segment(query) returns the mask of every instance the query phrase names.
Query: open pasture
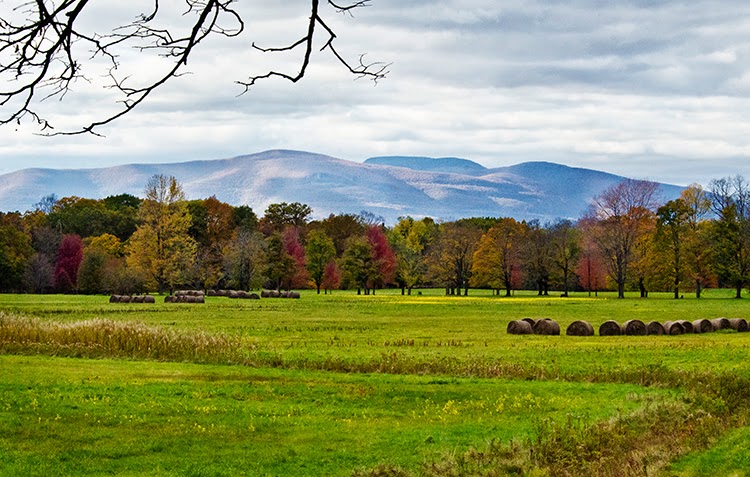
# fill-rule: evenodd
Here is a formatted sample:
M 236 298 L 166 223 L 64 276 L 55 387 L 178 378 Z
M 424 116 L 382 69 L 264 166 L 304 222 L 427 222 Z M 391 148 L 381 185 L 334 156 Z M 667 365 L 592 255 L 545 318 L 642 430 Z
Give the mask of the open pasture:
M 32 469 L 67 469 L 66 474 L 259 475 L 383 475 L 388 469 L 427 475 L 473 474 L 461 456 L 471 448 L 524 443 L 521 450 L 499 449 L 504 464 L 483 462 L 491 467 L 565 475 L 566 469 L 586 469 L 587 475 L 609 475 L 606 464 L 594 469 L 589 461 L 603 462 L 601 450 L 580 456 L 581 462 L 563 456 L 529 459 L 528 445 L 549 457 L 572 444 L 577 449 L 600 432 L 622 437 L 622 447 L 651 435 L 651 464 L 656 470 L 685 452 L 708 448 L 728 429 L 746 426 L 747 390 L 742 388 L 750 378 L 750 334 L 729 331 L 679 336 L 512 336 L 504 332 L 509 321 L 526 317 L 555 318 L 562 328 L 582 318 L 597 326 L 604 321 L 697 319 L 723 317 L 749 317 L 750 305 L 725 291 L 711 291 L 702 299 L 671 300 L 666 295 L 618 300 L 604 294 L 594 299 L 582 294 L 565 299 L 520 293 L 508 299 L 473 290 L 470 297 L 446 297 L 438 290 L 423 290 L 421 295 L 402 296 L 395 290 L 362 297 L 346 291 L 324 296 L 305 291 L 301 300 L 234 300 L 210 296 L 201 304 L 113 304 L 101 296 L 54 296 L 0 295 L 0 395 L 2 472 L 27 474 Z M 134 332 L 118 350 L 91 344 L 103 322 L 111 335 Z M 170 347 L 208 337 L 225 350 L 170 354 Z M 674 434 L 659 441 L 645 421 L 664 426 L 675 424 Z M 676 463 L 684 476 L 711 456 Z M 137 349 L 151 335 L 169 334 L 169 340 L 145 342 L 148 354 Z M 628 421 L 627 433 L 606 430 Z M 11 328 L 20 322 L 25 329 L 22 339 Z M 93 357 L 101 360 L 68 359 L 63 357 Z M 567 441 L 549 446 L 563 435 Z

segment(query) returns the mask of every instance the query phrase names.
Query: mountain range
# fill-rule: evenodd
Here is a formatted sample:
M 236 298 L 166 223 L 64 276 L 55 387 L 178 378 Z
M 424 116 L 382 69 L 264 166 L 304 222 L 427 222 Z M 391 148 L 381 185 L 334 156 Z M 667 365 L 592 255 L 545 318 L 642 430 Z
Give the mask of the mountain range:
M 365 211 L 384 217 L 388 223 L 394 223 L 400 216 L 424 217 L 451 220 L 467 217 L 499 216 L 547 221 L 557 218 L 578 218 L 586 211 L 591 199 L 609 187 L 622 181 L 624 177 L 589 169 L 577 168 L 546 162 L 531 162 L 491 169 L 466 159 L 399 156 L 374 157 L 360 163 L 307 152 L 283 150 L 273 150 L 234 158 L 163 164 L 135 164 L 93 169 L 25 169 L 0 176 L 0 211 L 28 210 L 45 195 L 54 194 L 58 197 L 76 196 L 96 199 L 123 193 L 141 196 L 148 179 L 155 174 L 174 176 L 182 185 L 189 199 L 213 197 L 233 205 L 250 205 L 260 216 L 269 204 L 277 202 L 300 202 L 311 206 L 315 217 L 324 217 L 332 213 L 358 213 Z M 661 183 L 661 194 L 666 199 L 677 197 L 683 188 Z

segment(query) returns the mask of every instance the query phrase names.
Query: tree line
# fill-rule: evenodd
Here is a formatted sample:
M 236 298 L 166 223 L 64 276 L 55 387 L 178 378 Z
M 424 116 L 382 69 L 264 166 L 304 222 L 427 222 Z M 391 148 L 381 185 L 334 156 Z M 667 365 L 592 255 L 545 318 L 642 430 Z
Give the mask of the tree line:
M 592 293 L 615 289 L 622 298 L 626 290 L 638 290 L 643 298 L 651 291 L 671 291 L 677 299 L 687 292 L 700 297 L 704 287 L 732 287 L 738 298 L 750 281 L 750 187 L 741 175 L 712 181 L 707 189 L 693 183 L 675 200 L 665 201 L 659 197 L 657 183 L 627 179 L 596 196 L 585 215 L 577 220 L 561 219 L 547 223 L 502 217 L 468 218 L 444 223 L 428 218 L 401 217 L 394 226 L 385 226 L 383 219 L 370 213 L 332 215 L 313 221 L 311 207 L 298 203 L 271 203 L 260 218 L 249 206 L 232 206 L 215 198 L 188 201 L 176 178 L 157 175 L 148 180 L 142 199 L 125 193 L 100 199 L 46 196 L 29 212 L 0 213 L 0 288 L 3 292 L 113 294 L 164 293 L 180 288 L 248 290 L 262 288 L 281 290 L 312 288 L 319 293 L 339 289 L 355 289 L 367 295 L 385 287 L 399 287 L 405 295 L 417 287 L 441 287 L 450 295 L 468 295 L 470 288 L 487 288 L 508 297 L 520 289 L 534 289 L 540 295 L 580 290 Z

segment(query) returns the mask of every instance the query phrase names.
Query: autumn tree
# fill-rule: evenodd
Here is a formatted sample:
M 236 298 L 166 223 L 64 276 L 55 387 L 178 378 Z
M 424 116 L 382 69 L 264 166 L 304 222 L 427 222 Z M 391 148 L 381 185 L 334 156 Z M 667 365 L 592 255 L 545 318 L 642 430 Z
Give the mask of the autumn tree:
M 569 219 L 561 219 L 553 223 L 549 229 L 549 239 L 551 255 L 551 259 L 561 277 L 560 281 L 563 289 L 563 296 L 567 297 L 571 284 L 571 279 L 582 253 L 581 234 L 580 230 Z
M 687 226 L 685 232 L 684 247 L 687 271 L 692 282 L 696 298 L 700 298 L 703 288 L 713 283 L 714 279 L 711 269 L 713 260 L 711 242 L 711 223 L 707 219 L 711 210 L 711 201 L 706 191 L 698 184 L 692 184 L 683 191 L 680 198 L 687 208 Z
M 298 229 L 304 227 L 308 223 L 312 210 L 308 205 L 297 202 L 289 203 L 284 202 L 270 204 L 265 211 L 260 223 L 261 229 L 268 235 L 274 232 L 282 233 L 287 227 L 293 227 Z
M 538 220 L 532 220 L 526 224 L 523 242 L 522 253 L 524 260 L 524 268 L 527 279 L 534 283 L 538 296 L 549 295 L 550 282 L 554 264 L 554 260 L 550 241 L 551 237 L 548 229 L 542 226 Z
M 322 284 L 326 294 L 331 290 L 338 289 L 341 285 L 341 272 L 338 265 L 335 261 L 330 261 L 326 266 L 324 273 Z
M 174 177 L 167 177 L 163 175 L 155 175 L 149 180 L 144 192 L 146 197 L 139 210 L 140 224 L 130 240 L 127 249 L 127 265 L 146 277 L 150 285 L 158 287 L 159 294 L 184 281 L 184 270 L 194 262 L 196 253 L 196 241 L 189 236 L 188 231 L 192 222 L 186 205 L 184 193 L 181 186 Z
M 285 229 L 282 235 L 285 251 L 292 259 L 294 264 L 293 271 L 285 280 L 286 289 L 300 288 L 308 287 L 309 275 L 306 265 L 307 260 L 304 246 L 300 234 L 299 228 L 290 226 Z
M 429 259 L 430 273 L 434 279 L 443 283 L 446 288 L 446 293 L 460 295 L 463 288 L 465 296 L 468 294 L 474 256 L 479 240 L 482 235 L 481 229 L 471 224 L 448 223 L 440 225 L 439 232 L 431 251 Z
M 332 239 L 336 250 L 337 257 L 342 257 L 346 249 L 347 241 L 350 237 L 363 235 L 365 231 L 365 227 L 361 220 L 360 216 L 352 214 L 331 214 L 326 218 L 310 225 L 314 228 L 320 228 L 324 231 L 326 235 Z
M 47 257 L 40 253 L 34 253 L 27 262 L 24 269 L 23 280 L 24 288 L 28 291 L 38 294 L 45 293 L 52 290 L 54 285 L 54 268 Z
M 372 281 L 373 293 L 375 288 L 381 288 L 393 282 L 397 266 L 397 258 L 381 225 L 370 225 L 366 231 L 366 237 L 372 248 L 373 260 L 377 268 L 377 272 Z
M 512 218 L 502 218 L 485 233 L 481 238 L 474 256 L 472 281 L 477 285 L 489 286 L 495 290 L 505 289 L 505 296 L 510 296 L 516 284 L 516 280 L 520 273 L 522 248 L 525 234 L 524 225 Z
M 586 231 L 598 247 L 612 279 L 617 285 L 618 298 L 624 298 L 624 294 L 635 246 L 647 229 L 648 224 L 652 221 L 658 202 L 658 183 L 628 179 L 607 189 L 595 198 L 585 221 Z
M 56 291 L 64 293 L 68 293 L 77 291 L 78 274 L 83 258 L 83 243 L 81 237 L 77 235 L 64 235 L 58 251 L 56 264 L 54 271 L 54 284 Z
M 336 256 L 336 249 L 332 239 L 325 234 L 321 229 L 310 231 L 305 251 L 307 259 L 306 266 L 310 276 L 316 287 L 317 293 L 319 294 L 329 266 L 334 260 Z
M 289 280 L 296 272 L 297 264 L 292 256 L 288 253 L 281 233 L 276 232 L 266 239 L 266 255 L 264 275 L 269 282 L 272 288 L 276 290 L 281 290 L 285 282 Z

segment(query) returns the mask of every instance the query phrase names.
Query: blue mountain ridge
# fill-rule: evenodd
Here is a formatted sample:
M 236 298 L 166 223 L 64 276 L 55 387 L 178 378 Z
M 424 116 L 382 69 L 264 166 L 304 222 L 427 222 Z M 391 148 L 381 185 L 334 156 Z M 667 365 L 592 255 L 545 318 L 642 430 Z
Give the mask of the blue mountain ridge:
M 232 158 L 161 164 L 135 164 L 93 169 L 25 169 L 0 176 L 0 211 L 28 210 L 44 196 L 53 193 L 59 197 L 74 196 L 96 198 L 123 193 L 141 196 L 148 179 L 155 174 L 173 175 L 183 186 L 188 199 L 215 197 L 233 205 L 249 205 L 260 215 L 270 203 L 299 201 L 310 205 L 316 218 L 325 217 L 332 213 L 359 213 L 364 210 L 384 217 L 389 224 L 403 216 L 421 217 L 428 216 L 440 221 L 479 216 L 504 216 L 527 220 L 534 219 L 545 221 L 561 218 L 578 218 L 586 211 L 592 198 L 607 188 L 622 181 L 623 177 L 603 172 L 544 162 L 530 162 L 490 169 L 467 159 L 394 156 L 371 158 L 362 163 L 302 151 L 273 150 Z M 661 192 L 666 200 L 677 197 L 683 188 L 662 183 Z

